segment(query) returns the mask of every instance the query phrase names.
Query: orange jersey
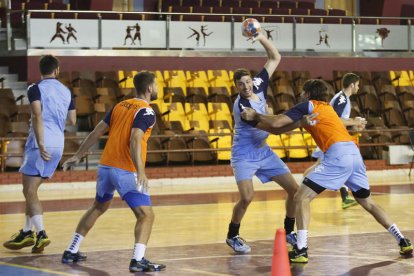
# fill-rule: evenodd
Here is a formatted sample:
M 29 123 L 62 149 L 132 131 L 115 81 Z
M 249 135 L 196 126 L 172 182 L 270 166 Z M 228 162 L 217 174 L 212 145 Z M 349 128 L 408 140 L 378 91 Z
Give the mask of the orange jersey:
M 109 127 L 109 136 L 104 150 L 100 162 L 102 165 L 114 167 L 126 170 L 132 172 L 136 172 L 136 169 L 130 155 L 130 138 L 133 125 L 138 112 L 142 111 L 146 115 L 153 115 L 155 114 L 149 104 L 145 100 L 135 98 L 133 99 L 129 99 L 119 103 L 114 107 L 111 113 Z M 146 130 L 144 136 L 141 142 L 142 150 L 142 159 L 145 166 L 147 151 L 147 141 L 151 134 L 153 124 L 148 128 Z
M 354 138 L 350 135 L 345 127 L 342 122 L 340 118 L 332 107 L 329 103 L 318 101 L 312 100 L 308 104 L 313 104 L 313 108 L 312 113 L 318 113 L 318 116 L 316 118 L 317 124 L 313 126 L 308 126 L 304 128 L 311 134 L 319 148 L 324 152 L 328 150 L 330 146 L 338 142 L 356 142 Z

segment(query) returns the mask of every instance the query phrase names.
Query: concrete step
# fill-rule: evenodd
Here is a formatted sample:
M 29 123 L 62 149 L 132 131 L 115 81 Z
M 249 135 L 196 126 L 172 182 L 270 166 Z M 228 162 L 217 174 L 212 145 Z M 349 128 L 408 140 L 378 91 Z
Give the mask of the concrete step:
M 9 70 L 9 68 L 5 66 L 0 66 L 0 74 L 8 74 Z
M 25 39 L 21 38 L 14 38 L 14 50 L 23 50 L 27 49 L 27 41 Z
M 28 86 L 26 82 L 11 82 L 5 81 L 4 84 L 4 88 L 10 88 L 14 90 L 26 90 Z
M 0 72 L 0 78 L 4 78 L 4 82 L 7 83 L 14 82 L 18 82 L 18 75 L 16 74 L 1 74 Z

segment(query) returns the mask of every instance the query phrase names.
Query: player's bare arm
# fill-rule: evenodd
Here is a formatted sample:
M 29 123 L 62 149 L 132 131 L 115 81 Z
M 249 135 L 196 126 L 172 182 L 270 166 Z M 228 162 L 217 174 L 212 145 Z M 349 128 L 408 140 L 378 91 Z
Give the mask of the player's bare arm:
M 85 139 L 80 146 L 77 152 L 71 157 L 64 162 L 62 166 L 64 171 L 65 171 L 69 168 L 79 163 L 85 152 L 93 145 L 98 142 L 99 138 L 103 135 L 108 131 L 109 127 L 104 121 L 100 121 L 96 127 L 94 129 Z
M 32 118 L 33 129 L 42 159 L 46 160 L 50 160 L 51 158 L 50 154 L 47 152 L 45 147 L 44 140 L 44 129 L 43 124 L 42 111 L 41 102 L 38 100 L 31 102 Z
M 266 51 L 268 59 L 264 67 L 267 71 L 270 77 L 273 74 L 281 60 L 281 56 L 279 52 L 273 43 L 267 39 L 267 38 L 264 34 L 260 33 L 258 33 L 255 37 L 254 39 L 260 42 Z
M 315 113 L 303 116 L 301 120 L 295 122 L 289 117 L 283 114 L 275 115 L 266 115 L 257 113 L 254 109 L 250 108 L 246 108 L 241 114 L 242 118 L 249 121 L 253 120 L 258 121 L 257 128 L 267 131 L 273 134 L 279 134 L 287 132 L 299 127 L 313 125 L 317 122 L 314 120 L 319 114 Z
M 138 128 L 133 128 L 131 132 L 130 141 L 130 152 L 131 158 L 137 171 L 138 177 L 137 181 L 138 181 L 137 185 L 142 185 L 145 192 L 148 190 L 148 179 L 145 173 L 145 168 L 144 163 L 142 159 L 142 145 L 141 141 L 142 141 L 145 133 L 140 129 Z

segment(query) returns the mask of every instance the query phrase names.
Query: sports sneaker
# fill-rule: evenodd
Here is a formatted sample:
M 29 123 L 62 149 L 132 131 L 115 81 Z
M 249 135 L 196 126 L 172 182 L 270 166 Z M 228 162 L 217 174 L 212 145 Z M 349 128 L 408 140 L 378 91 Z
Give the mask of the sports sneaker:
M 227 245 L 229 245 L 236 253 L 245 254 L 249 253 L 251 250 L 250 246 L 246 244 L 246 241 L 238 235 L 234 237 L 226 240 Z
M 51 242 L 46 234 L 47 233 L 43 230 L 37 234 L 36 244 L 32 247 L 32 253 L 39 253 L 43 252 L 44 248 L 50 244 Z
M 24 232 L 22 228 L 18 233 L 14 234 L 11 238 L 11 240 L 4 242 L 2 245 L 8 249 L 14 250 L 18 250 L 22 248 L 34 245 L 35 243 L 34 233 L 30 230 L 26 232 Z
M 297 234 L 295 232 L 291 232 L 291 233 L 286 235 L 286 242 L 292 246 L 292 247 L 297 244 Z
M 303 249 L 298 249 L 297 245 L 294 245 L 292 251 L 289 251 L 288 256 L 289 254 L 289 259 L 291 263 L 307 263 L 308 261 L 307 247 L 301 248 Z
M 149 272 L 160 271 L 165 270 L 166 266 L 167 265 L 160 264 L 156 264 L 144 258 L 143 257 L 140 261 L 134 260 L 136 259 L 131 259 L 130 265 L 129 268 L 130 272 L 140 272 L 144 271 L 145 272 Z
M 87 258 L 87 256 L 79 251 L 75 253 L 69 252 L 71 251 L 65 250 L 62 256 L 61 262 L 64 263 L 74 263 L 80 261 L 85 261 Z
M 357 201 L 349 197 L 345 197 L 347 198 L 343 201 L 342 202 L 342 209 L 346 209 L 353 206 L 357 205 L 358 203 Z
M 401 239 L 399 243 L 400 249 L 400 254 L 403 255 L 411 255 L 413 252 L 413 246 L 410 241 L 409 239 L 404 238 L 402 239 Z

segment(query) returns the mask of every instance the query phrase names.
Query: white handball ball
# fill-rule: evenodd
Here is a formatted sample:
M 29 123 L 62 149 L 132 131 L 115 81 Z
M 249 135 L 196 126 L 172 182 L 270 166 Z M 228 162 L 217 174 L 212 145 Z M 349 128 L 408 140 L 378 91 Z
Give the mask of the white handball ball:
M 241 27 L 242 35 L 249 38 L 253 37 L 256 34 L 261 32 L 261 28 L 260 24 L 256 19 L 252 18 L 246 18 L 242 23 Z

